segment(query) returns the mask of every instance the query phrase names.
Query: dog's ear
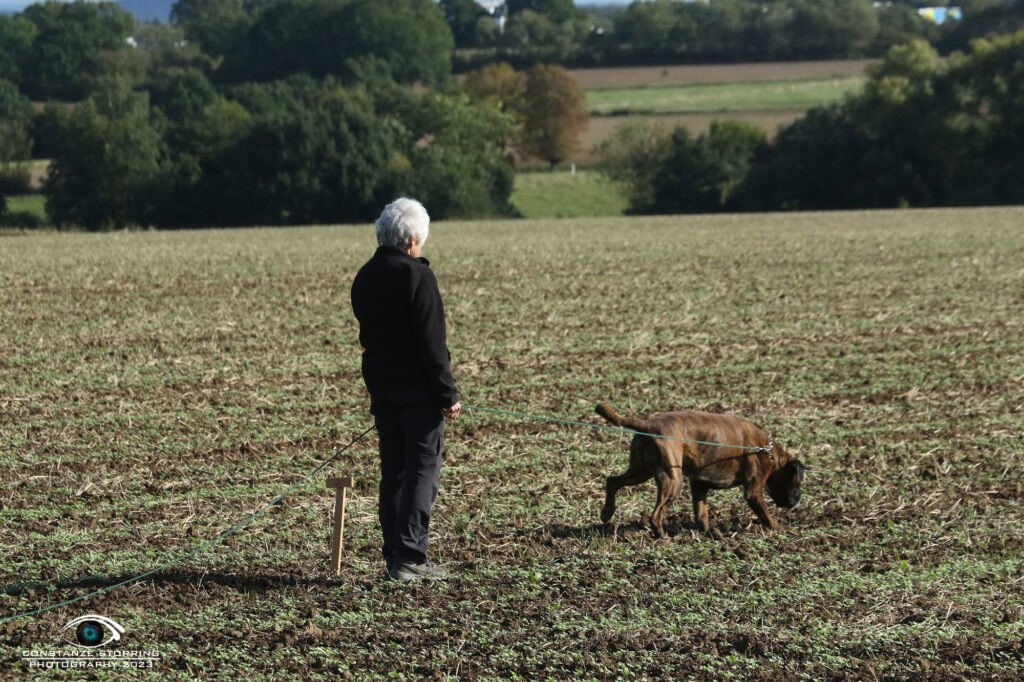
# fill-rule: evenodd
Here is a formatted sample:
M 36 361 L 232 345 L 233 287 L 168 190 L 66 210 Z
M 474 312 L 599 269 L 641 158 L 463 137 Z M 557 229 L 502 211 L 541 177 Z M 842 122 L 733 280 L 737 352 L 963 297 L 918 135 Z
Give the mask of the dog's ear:
M 805 472 L 807 468 L 799 459 L 791 458 L 790 460 L 784 468 L 795 472 L 799 482 L 803 481 L 805 476 Z

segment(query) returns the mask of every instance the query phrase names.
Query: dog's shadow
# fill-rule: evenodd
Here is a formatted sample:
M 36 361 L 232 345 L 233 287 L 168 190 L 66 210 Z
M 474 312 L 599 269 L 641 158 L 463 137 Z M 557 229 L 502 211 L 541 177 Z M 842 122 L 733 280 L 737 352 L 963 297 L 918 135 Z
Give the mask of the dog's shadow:
M 733 553 L 742 560 L 748 559 L 749 555 L 742 538 L 727 538 L 713 523 L 706 533 L 693 521 L 688 522 L 679 517 L 666 519 L 664 526 L 666 537 L 660 538 L 654 535 L 648 520 L 644 518 L 626 523 L 596 523 L 579 526 L 573 526 L 565 524 L 553 524 L 519 534 L 526 539 L 539 544 L 551 546 L 561 541 L 572 541 L 587 542 L 599 538 L 613 538 L 618 542 L 631 545 L 654 543 L 671 543 L 681 541 L 709 541 L 724 551 Z
M 613 538 L 625 541 L 633 541 L 640 538 L 659 540 L 652 531 L 648 518 L 644 517 L 621 523 L 612 522 L 606 523 L 597 522 L 590 524 L 575 526 L 564 524 L 550 524 L 531 531 L 520 533 L 524 537 L 539 541 L 560 540 L 573 540 L 586 541 L 598 538 Z M 709 535 L 703 532 L 695 522 L 685 520 L 681 517 L 670 517 L 664 522 L 664 529 L 667 535 L 666 540 L 672 540 L 681 536 L 688 537 L 695 535 L 705 537 Z M 712 526 L 711 536 L 721 541 L 722 535 Z

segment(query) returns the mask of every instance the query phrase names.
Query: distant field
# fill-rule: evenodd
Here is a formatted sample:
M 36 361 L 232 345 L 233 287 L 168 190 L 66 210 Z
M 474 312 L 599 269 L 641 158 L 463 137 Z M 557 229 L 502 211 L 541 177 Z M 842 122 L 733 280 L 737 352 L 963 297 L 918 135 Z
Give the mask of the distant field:
M 687 484 L 666 518 L 670 538 L 655 541 L 643 522 L 656 496 L 652 481 L 621 492 L 613 526 L 599 523 L 604 478 L 626 468 L 628 435 L 469 410 L 450 426 L 430 554 L 454 574 L 448 582 L 410 586 L 384 583 L 376 513 L 376 440 L 372 435 L 227 541 L 134 584 L 47 613 L 0 624 L 0 671 L 9 679 L 79 680 L 67 670 L 28 670 L 24 651 L 68 649 L 59 629 L 77 615 L 100 613 L 126 627 L 120 649 L 159 652 L 153 669 L 133 671 L 132 680 L 432 679 L 623 680 L 1018 680 L 1024 678 L 1024 231 L 1024 208 L 436 222 L 426 249 L 446 299 L 454 374 L 467 404 L 600 424 L 593 405 L 604 398 L 629 416 L 685 408 L 738 414 L 763 426 L 808 465 L 802 505 L 788 512 L 769 505 L 781 528 L 770 533 L 758 525 L 738 489 L 710 493 L 710 513 L 723 541 L 700 535 L 693 523 Z M 376 248 L 371 225 L 308 228 L 24 235 L 0 240 L 0 618 L 65 601 L 148 571 L 219 535 L 280 494 L 371 424 L 348 293 L 354 273 Z M 341 575 L 327 567 L 332 499 L 324 478 L 352 474 Z M 99 670 L 94 679 L 123 679 Z
M 866 68 L 875 60 L 844 60 L 836 61 L 776 62 L 764 63 L 655 66 L 579 69 L 569 71 L 585 90 L 657 86 L 725 83 L 745 83 L 767 81 L 857 78 L 864 76 Z
M 682 124 L 696 134 L 706 131 L 714 120 L 742 120 L 760 128 L 771 138 L 784 126 L 802 116 L 809 108 L 837 100 L 861 87 L 870 60 L 835 61 L 753 64 L 583 69 L 571 71 L 586 91 L 591 120 L 582 137 L 582 149 L 571 161 L 582 164 L 593 163 L 593 148 L 614 133 L 615 129 L 627 121 L 643 121 L 670 128 Z
M 799 81 L 771 81 L 747 83 L 728 83 L 600 89 L 587 91 L 587 104 L 592 115 L 689 113 L 718 112 L 724 114 L 739 112 L 758 112 L 778 110 L 803 110 L 839 99 L 862 86 L 863 78 L 852 78 Z
M 525 218 L 531 219 L 609 216 L 622 214 L 628 203 L 619 186 L 609 181 L 594 171 L 579 171 L 574 175 L 563 168 L 554 172 L 543 170 L 516 173 L 515 185 L 511 200 L 513 204 Z
M 45 196 L 41 194 L 29 194 L 27 195 L 18 195 L 6 197 L 8 210 L 12 212 L 23 212 L 35 214 L 41 218 L 45 218 L 46 214 L 45 209 Z

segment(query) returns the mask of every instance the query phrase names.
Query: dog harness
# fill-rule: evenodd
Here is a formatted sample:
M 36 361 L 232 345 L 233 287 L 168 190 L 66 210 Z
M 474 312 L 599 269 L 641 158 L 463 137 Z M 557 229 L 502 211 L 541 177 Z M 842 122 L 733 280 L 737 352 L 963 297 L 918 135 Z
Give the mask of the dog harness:
M 773 469 L 777 470 L 779 468 L 777 463 L 774 457 L 773 450 L 774 443 L 773 441 L 773 437 L 770 433 L 768 444 L 757 449 L 757 452 L 763 453 L 767 454 L 769 458 L 772 465 Z

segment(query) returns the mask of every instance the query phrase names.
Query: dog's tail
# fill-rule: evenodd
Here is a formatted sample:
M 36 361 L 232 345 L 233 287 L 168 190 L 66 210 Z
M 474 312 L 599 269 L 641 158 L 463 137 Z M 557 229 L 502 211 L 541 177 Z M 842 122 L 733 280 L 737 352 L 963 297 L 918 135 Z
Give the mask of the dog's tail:
M 595 407 L 596 413 L 614 425 L 625 428 L 646 433 L 652 433 L 652 426 L 650 422 L 646 420 L 634 419 L 621 416 L 613 410 L 607 401 L 603 401 Z

